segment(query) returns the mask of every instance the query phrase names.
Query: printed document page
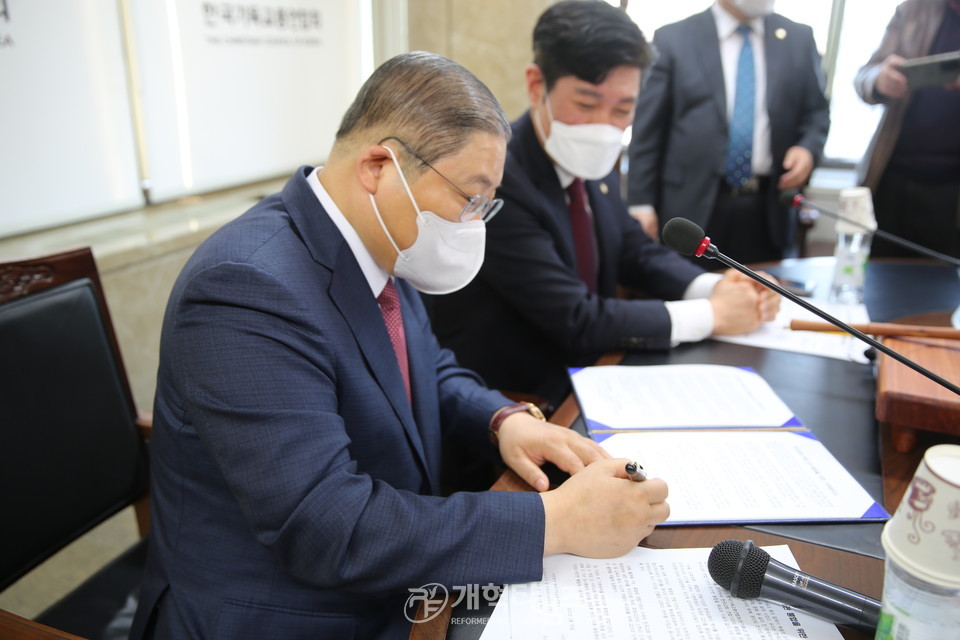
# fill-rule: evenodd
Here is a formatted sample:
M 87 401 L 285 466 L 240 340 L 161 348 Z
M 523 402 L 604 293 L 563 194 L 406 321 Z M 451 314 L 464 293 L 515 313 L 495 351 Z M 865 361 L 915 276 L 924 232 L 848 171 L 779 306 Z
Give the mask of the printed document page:
M 643 466 L 649 477 L 660 477 L 668 483 L 671 513 L 665 524 L 790 522 L 884 519 L 890 517 L 826 448 L 807 431 L 683 431 L 616 433 L 600 443 L 611 455 L 635 460 Z
M 778 427 L 786 425 L 799 425 L 792 412 L 759 374 L 751 370 L 725 365 L 690 365 L 627 366 L 605 366 L 587 367 L 573 372 L 570 377 L 583 414 L 588 421 L 588 429 L 635 429 L 753 427 Z
M 795 331 L 788 329 L 792 319 L 809 320 L 823 322 L 820 317 L 789 300 L 783 298 L 778 316 L 772 321 L 763 324 L 755 331 L 745 335 L 729 336 L 713 336 L 714 340 L 765 348 L 809 354 L 862 363 L 869 363 L 864 353 L 869 347 L 858 339 L 841 332 L 825 332 Z M 814 301 L 819 308 L 849 324 L 867 323 L 870 319 L 864 304 L 852 305 Z
M 653 549 L 637 548 L 620 558 L 597 560 L 563 554 L 545 558 L 543 579 L 539 582 L 506 586 L 481 638 L 488 640 L 501 639 L 538 640 L 702 638 L 740 640 L 762 640 L 808 638 L 814 640 L 840 640 L 842 636 L 834 625 L 801 611 L 759 600 L 735 599 L 712 580 L 706 567 L 710 549 Z M 787 545 L 765 547 L 772 557 L 792 567 L 798 567 Z

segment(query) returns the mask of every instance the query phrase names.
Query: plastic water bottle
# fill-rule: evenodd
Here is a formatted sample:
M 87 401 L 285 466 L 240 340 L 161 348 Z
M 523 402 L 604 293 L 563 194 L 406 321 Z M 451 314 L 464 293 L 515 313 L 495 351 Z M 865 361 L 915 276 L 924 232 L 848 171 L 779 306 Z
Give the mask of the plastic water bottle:
M 951 587 L 932 583 L 914 575 L 888 556 L 885 561 L 885 568 L 882 609 L 879 623 L 874 640 L 945 640 L 960 638 L 960 587 Z
M 846 304 L 857 304 L 863 302 L 865 276 L 871 241 L 872 234 L 861 232 L 857 233 L 839 233 L 835 253 L 836 265 L 829 297 L 830 301 Z
M 847 304 L 858 304 L 863 301 L 865 277 L 872 236 L 872 230 L 876 229 L 871 192 L 867 187 L 859 187 L 842 190 L 840 194 L 840 213 L 846 220 L 838 219 L 836 223 L 837 241 L 835 252 L 835 270 L 829 296 L 829 301 Z

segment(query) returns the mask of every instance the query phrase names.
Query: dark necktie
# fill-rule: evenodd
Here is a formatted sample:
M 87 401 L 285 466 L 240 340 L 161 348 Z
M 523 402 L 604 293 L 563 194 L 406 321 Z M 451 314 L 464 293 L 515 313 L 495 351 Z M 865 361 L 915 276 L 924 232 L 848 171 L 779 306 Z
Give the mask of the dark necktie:
M 586 194 L 584 182 L 581 178 L 576 178 L 567 189 L 570 199 L 570 205 L 571 223 L 574 241 L 578 276 L 584 282 L 591 293 L 596 291 L 596 278 L 594 236 L 591 217 L 586 207 Z
M 751 166 L 754 128 L 755 88 L 755 72 L 754 59 L 750 37 L 750 26 L 741 24 L 736 30 L 742 35 L 743 42 L 738 62 L 733 111 L 731 118 L 725 180 L 733 188 L 739 188 L 751 178 L 752 170 Z
M 399 297 L 394 283 L 392 279 L 387 282 L 385 287 L 377 299 L 380 306 L 386 327 L 392 343 L 409 401 L 411 398 L 411 390 L 409 376 L 409 369 L 406 343 Z

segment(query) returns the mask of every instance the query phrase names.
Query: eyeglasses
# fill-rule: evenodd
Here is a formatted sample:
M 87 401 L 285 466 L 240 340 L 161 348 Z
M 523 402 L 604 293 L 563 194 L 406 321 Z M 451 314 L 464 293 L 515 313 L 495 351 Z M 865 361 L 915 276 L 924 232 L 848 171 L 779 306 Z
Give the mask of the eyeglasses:
M 467 200 L 459 215 L 459 221 L 464 222 L 475 220 L 480 220 L 486 223 L 493 218 L 503 205 L 503 200 L 498 198 L 492 199 L 485 195 L 475 195 L 471 197 L 463 190 L 424 159 L 398 137 L 390 136 L 381 140 L 378 145 L 388 140 L 395 140 L 410 154 L 423 164 L 438 174 Z

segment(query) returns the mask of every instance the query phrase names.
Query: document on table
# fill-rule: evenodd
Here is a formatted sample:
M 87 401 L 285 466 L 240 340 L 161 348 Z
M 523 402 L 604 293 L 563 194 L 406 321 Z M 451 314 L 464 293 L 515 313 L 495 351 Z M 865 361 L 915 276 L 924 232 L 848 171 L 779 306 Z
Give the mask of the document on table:
M 800 422 L 760 375 L 750 369 L 721 365 L 661 365 L 657 366 L 598 366 L 571 370 L 572 385 L 590 431 L 690 428 L 801 427 Z
M 660 477 L 669 485 L 670 516 L 662 526 L 698 524 L 839 521 L 884 521 L 890 516 L 809 431 L 696 431 L 683 430 L 621 433 L 612 435 L 599 444 L 612 455 L 638 461 L 650 477 Z
M 500 639 L 537 640 L 700 638 L 742 640 L 766 640 L 803 637 L 815 640 L 840 640 L 842 636 L 834 625 L 801 611 L 763 601 L 734 598 L 712 580 L 706 567 L 710 549 L 673 549 L 667 550 L 636 548 L 624 556 L 614 559 L 588 559 L 564 554 L 545 558 L 543 578 L 540 582 L 510 585 L 505 588 L 480 638 L 488 640 Z M 788 546 L 765 547 L 772 557 L 794 568 L 798 568 Z
M 725 342 L 809 354 L 862 363 L 869 363 L 864 353 L 869 347 L 857 338 L 842 333 L 838 328 L 837 333 L 827 332 L 794 331 L 789 329 L 790 320 L 796 319 L 822 321 L 820 317 L 789 300 L 783 299 L 777 317 L 749 334 L 734 336 L 715 336 L 711 339 Z M 866 323 L 870 321 L 865 305 L 848 305 L 816 301 L 817 306 L 848 324 Z

